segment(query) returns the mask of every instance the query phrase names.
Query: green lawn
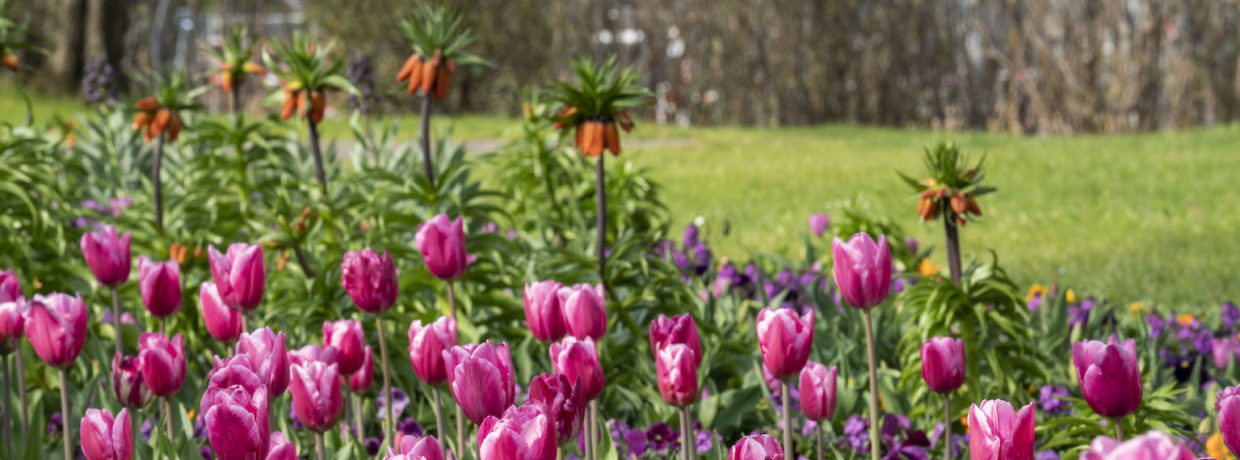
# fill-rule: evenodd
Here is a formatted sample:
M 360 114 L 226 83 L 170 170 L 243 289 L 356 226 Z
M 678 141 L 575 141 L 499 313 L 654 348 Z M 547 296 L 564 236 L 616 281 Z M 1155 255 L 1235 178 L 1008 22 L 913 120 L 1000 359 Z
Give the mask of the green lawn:
M 1225 127 L 1169 133 L 1037 138 L 980 133 L 957 133 L 834 125 L 802 128 L 676 128 L 645 123 L 636 131 L 642 138 L 672 140 L 642 147 L 630 144 L 622 158 L 649 169 L 664 188 L 664 197 L 680 226 L 700 216 L 706 221 L 706 235 L 718 255 L 744 260 L 751 251 L 798 255 L 808 213 L 833 211 L 844 198 L 863 197 L 876 213 L 891 216 L 924 243 L 941 246 L 941 222 L 920 224 L 914 212 L 916 201 L 895 173 L 898 169 L 918 178 L 924 175 L 920 158 L 922 148 L 942 140 L 957 140 L 967 153 L 988 158 L 989 182 L 1001 190 L 979 200 L 986 216 L 961 232 L 964 257 L 997 251 L 1005 268 L 1022 284 L 1059 282 L 1082 293 L 1095 293 L 1122 304 L 1139 300 L 1174 308 L 1213 309 L 1223 299 L 1240 299 L 1237 264 L 1230 262 L 1240 254 L 1240 191 L 1236 187 L 1240 169 L 1240 127 Z M 460 139 L 496 139 L 515 121 L 495 116 L 437 117 L 436 127 L 451 125 Z M 81 108 L 73 99 L 39 97 L 33 108 L 40 122 L 56 114 L 65 118 Z M 0 87 L 0 122 L 20 122 L 25 116 L 24 106 L 14 89 Z M 326 121 L 324 131 L 328 138 L 349 138 L 347 120 Z M 402 136 L 416 134 L 417 116 L 400 118 Z M 944 265 L 940 249 L 935 262 Z

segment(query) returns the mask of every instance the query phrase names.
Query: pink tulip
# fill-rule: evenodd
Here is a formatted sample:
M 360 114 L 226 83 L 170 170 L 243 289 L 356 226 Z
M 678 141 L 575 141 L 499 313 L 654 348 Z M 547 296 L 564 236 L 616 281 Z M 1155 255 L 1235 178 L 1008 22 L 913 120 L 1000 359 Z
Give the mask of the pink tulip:
M 374 374 L 374 367 L 371 347 L 367 346 L 364 350 L 364 356 L 362 366 L 355 372 L 349 376 L 348 383 L 351 391 L 355 393 L 360 393 L 368 390 L 372 383 Z
M 350 251 L 345 254 L 341 266 L 341 283 L 345 290 L 358 308 L 366 312 L 375 314 L 384 312 L 394 305 L 398 294 L 398 274 L 391 257 L 385 249 L 381 257 L 370 249 L 366 248 L 360 251 Z
M 19 349 L 24 327 L 23 309 L 24 300 L 17 301 L 8 301 L 0 302 L 0 356 L 9 354 Z
M 420 438 L 408 435 L 398 431 L 395 436 L 395 441 L 392 446 L 388 446 L 388 453 L 384 460 L 445 460 L 444 452 L 436 438 L 432 436 L 428 436 Z
M 176 259 L 163 262 L 155 262 L 144 256 L 139 257 L 139 287 L 142 300 L 147 310 L 154 316 L 163 318 L 176 313 L 181 309 L 182 294 L 180 282 L 180 268 Z
M 686 314 L 671 317 L 661 314 L 651 323 L 649 332 L 652 351 L 657 354 L 660 349 L 667 345 L 677 343 L 686 345 L 692 350 L 696 361 L 699 366 L 703 357 L 698 330 L 692 315 Z
M 254 393 L 258 389 L 265 386 L 263 379 L 254 369 L 253 362 L 248 355 L 240 354 L 226 359 L 214 357 L 214 368 L 208 373 L 206 393 L 222 390 L 238 385 L 249 393 Z M 201 411 L 205 412 L 206 408 L 202 407 Z M 203 398 L 207 401 L 212 398 Z
M 820 237 L 824 234 L 830 223 L 830 217 L 826 214 L 811 214 L 808 218 L 808 222 L 811 233 L 816 237 Z
M 808 419 L 820 422 L 831 418 L 835 410 L 837 398 L 837 381 L 838 369 L 834 366 L 829 368 L 817 362 L 809 361 L 801 372 L 799 379 L 799 400 L 802 411 Z
M 922 374 L 923 378 L 931 390 L 940 393 L 949 393 L 955 391 L 964 383 L 966 375 L 966 362 L 964 346 L 962 340 L 948 337 L 934 337 L 923 343 L 920 353 L 922 360 Z
M 1215 406 L 1218 417 L 1218 427 L 1225 445 L 1233 453 L 1240 452 L 1240 385 L 1226 388 L 1218 393 Z
M 527 404 L 519 407 L 511 407 L 505 411 L 502 418 L 488 417 L 479 427 L 477 437 L 480 460 L 554 460 L 557 455 L 556 433 L 553 421 L 544 411 L 542 404 Z
M 47 296 L 37 295 L 29 303 L 24 328 L 26 336 L 38 356 L 48 365 L 59 368 L 66 368 L 74 362 L 82 350 L 87 332 L 87 309 L 80 295 L 72 297 L 61 293 L 52 293 Z
M 131 265 L 130 245 L 131 237 L 129 231 L 119 236 L 115 228 L 110 226 L 105 226 L 98 231 L 84 233 L 80 241 L 80 247 L 90 269 L 100 284 L 107 286 L 118 286 L 126 282 L 129 277 Z
M 186 357 L 184 351 L 183 337 L 178 332 L 170 342 L 164 334 L 156 333 L 143 333 L 139 339 L 139 346 L 140 350 L 138 358 L 144 382 L 154 395 L 162 397 L 176 393 L 184 383 L 186 375 Z
M 1035 446 L 1034 432 L 1035 424 L 1035 412 L 1032 402 L 1017 412 L 1010 403 L 1000 400 L 986 400 L 979 406 L 975 404 L 971 406 L 968 418 L 969 432 L 969 449 L 972 460 L 1033 460 Z
M 535 338 L 544 342 L 551 342 L 556 341 L 563 337 L 567 331 L 563 316 L 563 310 L 558 292 L 562 286 L 557 282 L 549 280 L 525 285 L 523 298 L 526 324 Z
M 305 364 L 316 362 L 320 362 L 326 364 L 338 364 L 338 349 L 331 346 L 307 345 L 299 349 L 288 353 L 290 367 L 294 365 Z
M 225 305 L 219 295 L 215 283 L 207 281 L 201 284 L 199 292 L 199 302 L 204 322 L 208 331 L 212 337 L 219 341 L 228 343 L 238 340 L 243 331 L 243 316 L 241 312 L 230 308 Z
M 812 310 L 799 317 L 794 310 L 782 308 L 764 308 L 757 317 L 757 334 L 764 363 L 772 374 L 779 380 L 785 380 L 799 373 L 807 361 L 814 337 L 814 318 Z
M 1215 366 L 1221 370 L 1226 369 L 1240 350 L 1240 343 L 1234 335 L 1221 338 L 1213 338 L 1211 341 L 1211 353 Z
M 768 435 L 761 434 L 742 437 L 728 452 L 728 460 L 784 460 L 784 454 L 783 449 L 775 439 Z
M 238 384 L 215 391 L 210 391 L 203 395 L 201 403 L 204 426 L 207 436 L 216 457 L 220 460 L 246 460 L 266 457 L 266 452 L 270 446 L 268 412 L 269 401 L 266 387 L 260 386 L 251 393 Z
M 0 271 L 0 303 L 14 302 L 19 303 L 24 303 L 25 299 L 19 280 L 12 269 Z
M 337 364 L 328 364 L 316 361 L 302 364 L 294 364 L 291 369 L 291 377 L 289 389 L 292 395 L 294 411 L 298 421 L 309 430 L 321 433 L 335 426 L 341 414 L 343 403 Z
M 227 253 L 221 254 L 212 244 L 208 249 L 210 269 L 221 299 L 231 308 L 243 311 L 249 311 L 257 307 L 262 300 L 266 278 L 262 246 L 234 243 L 227 248 Z
M 514 377 L 515 373 L 507 343 L 502 343 L 497 346 L 488 341 L 477 345 L 456 346 L 442 352 L 443 359 L 446 365 L 449 384 L 454 398 L 461 407 L 465 415 L 477 425 L 488 417 L 500 415 L 515 402 L 516 392 Z
M 295 445 L 289 441 L 283 432 L 275 432 L 270 435 L 268 443 L 267 454 L 265 460 L 298 460 L 298 458 Z
M 661 395 L 668 404 L 679 407 L 691 404 L 697 399 L 699 389 L 697 377 L 697 360 L 693 352 L 688 346 L 681 344 L 670 344 L 660 349 L 656 355 L 656 371 L 658 387 Z
M 529 388 L 528 402 L 542 404 L 546 412 L 554 422 L 558 443 L 567 443 L 575 439 L 583 427 L 587 404 L 579 386 L 574 384 L 565 375 L 544 373 L 532 378 Z
M 1150 431 L 1122 443 L 1109 437 L 1103 436 L 1094 439 L 1089 449 L 1081 454 L 1080 460 L 1194 460 L 1198 459 L 1189 449 L 1177 442 L 1174 438 L 1158 431 Z
M 832 247 L 835 280 L 841 295 L 847 303 L 855 308 L 864 309 L 873 307 L 883 302 L 888 296 L 892 273 L 892 264 L 889 247 L 883 234 L 876 243 L 867 233 L 857 233 L 845 244 L 838 236 L 833 240 Z
M 1135 350 L 1135 341 L 1131 338 L 1120 344 L 1114 334 L 1108 343 L 1097 341 L 1086 341 L 1073 343 L 1072 353 L 1082 394 L 1087 403 L 1096 413 L 1109 418 L 1119 418 L 1133 413 L 1139 408 L 1143 393 L 1141 377 Z
M 268 328 L 263 327 L 251 333 L 242 333 L 236 347 L 236 353 L 248 355 L 255 372 L 267 386 L 267 397 L 277 397 L 282 396 L 289 384 L 290 377 L 288 357 L 286 351 L 284 333 L 275 334 Z
M 339 370 L 342 375 L 350 375 L 357 371 L 363 364 L 365 343 L 364 334 L 360 322 L 353 320 L 341 320 L 333 322 L 325 322 L 323 326 L 324 340 L 324 345 L 336 348 L 337 352 L 337 362 L 340 366 Z
M 416 320 L 411 323 L 408 332 L 409 344 L 409 353 L 412 365 L 418 378 L 428 385 L 440 385 L 448 381 L 448 372 L 444 360 L 444 352 L 457 345 L 456 321 L 452 318 L 444 316 L 424 327 L 420 320 Z
M 605 306 L 605 297 L 602 285 L 577 284 L 571 287 L 560 288 L 558 294 L 563 310 L 568 333 L 579 339 L 590 338 L 598 341 L 605 335 L 607 328 L 607 316 Z
M 88 408 L 80 424 L 81 444 L 82 452 L 87 460 L 128 460 L 132 458 L 133 440 L 130 418 L 127 409 L 122 409 L 114 418 L 111 411 Z
M 464 274 L 468 264 L 468 257 L 466 251 L 463 221 L 459 216 L 455 221 L 451 221 L 446 215 L 440 214 L 419 225 L 415 238 L 415 245 L 421 253 L 428 269 L 432 275 L 441 280 L 453 280 Z
M 154 396 L 143 380 L 139 359 L 135 357 L 124 356 L 120 353 L 116 353 L 112 361 L 112 386 L 113 394 L 122 406 L 138 409 L 144 407 L 152 401 Z
M 565 338 L 560 342 L 551 344 L 550 349 L 551 360 L 554 372 L 565 375 L 571 381 L 580 385 L 584 396 L 587 401 L 591 401 L 601 396 L 605 383 L 604 376 L 599 357 L 594 341 L 588 337 L 583 341 L 570 336 Z

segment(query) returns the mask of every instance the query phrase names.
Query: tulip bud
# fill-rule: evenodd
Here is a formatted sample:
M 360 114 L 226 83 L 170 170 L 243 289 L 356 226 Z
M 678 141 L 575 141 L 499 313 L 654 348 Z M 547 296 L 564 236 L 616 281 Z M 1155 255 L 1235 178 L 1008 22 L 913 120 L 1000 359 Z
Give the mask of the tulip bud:
M 291 376 L 289 390 L 292 395 L 294 412 L 298 421 L 309 430 L 321 433 L 334 427 L 340 416 L 343 404 L 337 364 L 328 364 L 318 361 L 299 364 L 294 364 L 291 368 Z
M 1218 428 L 1226 447 L 1233 453 L 1240 452 L 1240 386 L 1232 386 L 1224 389 L 1217 394 L 1217 400 L 1214 404 L 1218 415 Z
M 180 266 L 174 259 L 164 262 L 155 262 L 144 256 L 139 257 L 139 283 L 141 298 L 146 308 L 152 315 L 160 318 L 169 316 L 178 312 L 181 306 L 182 296 L 180 281 Z
M 228 343 L 237 341 L 243 331 L 243 317 L 241 312 L 227 307 L 220 297 L 215 283 L 208 281 L 201 284 L 199 291 L 199 302 L 205 326 L 212 337 L 219 341 Z
M 266 460 L 298 460 L 298 458 L 295 445 L 289 441 L 283 432 L 275 432 L 270 435 L 268 443 Z M 444 460 L 442 459 L 433 459 L 429 458 L 426 460 Z
M 211 272 L 221 299 L 231 308 L 243 311 L 249 311 L 257 307 L 262 300 L 266 279 L 262 246 L 234 243 L 229 246 L 226 253 L 222 254 L 212 245 L 207 248 Z
M 263 327 L 251 333 L 242 333 L 236 347 L 237 356 L 243 354 L 248 355 L 256 373 L 267 386 L 267 397 L 278 397 L 284 393 L 289 384 L 290 374 L 288 357 L 286 351 L 284 333 L 275 334 L 268 328 Z
M 374 367 L 371 347 L 367 346 L 364 350 L 364 356 L 361 367 L 355 372 L 349 376 L 348 383 L 351 391 L 355 393 L 360 393 L 368 390 L 372 383 L 374 374 Z
M 266 387 L 260 386 L 251 393 L 237 384 L 226 388 L 204 394 L 201 403 L 205 432 L 216 457 L 220 459 L 239 459 L 258 458 L 270 444 L 268 437 L 269 427 L 268 415 L 269 403 Z
M 727 460 L 784 460 L 784 454 L 783 449 L 773 437 L 763 434 L 753 435 L 742 437 L 736 444 L 732 446 L 728 453 Z
M 19 280 L 12 269 L 0 271 L 0 303 L 13 302 L 20 303 L 24 303 L 25 299 Z
M 409 343 L 409 353 L 412 366 L 420 380 L 429 385 L 440 385 L 448 381 L 448 370 L 445 365 L 444 356 L 444 351 L 456 346 L 457 342 L 456 322 L 453 318 L 445 316 L 426 326 L 418 319 L 412 322 L 408 331 Z
M 384 249 L 382 256 L 367 248 L 360 251 L 350 251 L 345 254 L 341 266 L 341 283 L 345 290 L 358 308 L 369 313 L 381 313 L 387 310 L 395 303 L 398 293 L 398 274 L 390 254 Z
M 1109 437 L 1103 436 L 1094 439 L 1089 449 L 1080 455 L 1080 460 L 1196 460 L 1197 456 L 1170 436 L 1158 431 L 1149 431 L 1122 443 Z
M 444 280 L 452 280 L 458 278 L 465 272 L 468 262 L 463 225 L 463 221 L 459 216 L 455 221 L 451 221 L 446 215 L 440 214 L 421 224 L 415 236 L 415 245 L 421 253 L 428 269 L 434 277 Z
M 443 450 L 436 438 L 432 436 L 428 436 L 420 438 L 410 436 L 398 431 L 395 436 L 395 440 L 392 446 L 388 446 L 388 454 L 383 460 L 444 460 L 445 458 Z
M 571 381 L 580 385 L 584 396 L 587 401 L 592 401 L 601 395 L 605 384 L 604 377 L 595 343 L 592 339 L 579 340 L 571 336 L 565 338 L 560 342 L 551 344 L 550 349 L 551 360 L 554 372 L 565 375 Z
M 696 361 L 699 366 L 703 357 L 698 329 L 692 315 L 686 314 L 671 317 L 661 314 L 650 324 L 650 339 L 652 351 L 657 354 L 660 349 L 668 345 L 677 343 L 686 345 L 693 353 Z
M 679 407 L 691 404 L 697 399 L 699 387 L 697 377 L 697 359 L 692 351 L 688 346 L 681 344 L 671 344 L 660 349 L 656 354 L 656 373 L 659 390 L 662 397 L 668 404 Z
M 143 333 L 139 339 L 139 346 L 140 350 L 138 358 L 144 381 L 153 394 L 159 397 L 168 396 L 177 392 L 182 386 L 185 380 L 186 360 L 182 335 L 178 333 L 170 342 L 164 334 L 154 333 Z
M 1240 349 L 1240 344 L 1235 336 L 1226 336 L 1228 337 L 1216 338 L 1211 339 L 1211 353 L 1214 365 L 1221 370 L 1225 370 L 1230 364 L 1233 358 Z
M 578 385 L 574 384 L 564 375 L 544 373 L 534 377 L 531 381 L 529 389 L 528 402 L 543 404 L 546 412 L 554 421 L 558 442 L 562 444 L 570 442 L 575 439 L 583 427 L 587 403 Z
M 1035 444 L 1034 432 L 1035 424 L 1035 412 L 1032 402 L 1017 412 L 1010 403 L 1000 400 L 986 400 L 979 406 L 975 404 L 971 406 L 968 418 L 968 430 L 970 454 L 974 459 L 1033 459 Z
M 143 380 L 139 359 L 135 357 L 124 356 L 120 353 L 116 353 L 112 361 L 112 386 L 113 394 L 122 406 L 138 409 L 144 407 L 152 401 L 154 396 Z
M 507 343 L 495 345 L 488 341 L 482 344 L 462 346 L 456 346 L 442 352 L 452 394 L 466 416 L 477 425 L 488 417 L 500 415 L 515 402 L 516 392 L 514 377 L 515 373 Z
M 128 231 L 119 237 L 115 228 L 110 226 L 105 226 L 98 231 L 84 233 L 80 241 L 80 248 L 92 272 L 100 284 L 113 287 L 118 286 L 126 282 L 129 276 L 131 263 L 130 250 L 131 235 Z
M 591 338 L 599 341 L 607 331 L 607 317 L 605 307 L 604 292 L 601 284 L 592 286 L 587 284 L 579 284 L 574 286 L 561 288 L 558 292 L 558 296 L 563 309 L 568 332 L 573 336 L 579 339 Z
M 867 233 L 857 233 L 845 244 L 839 237 L 835 238 L 832 245 L 834 277 L 843 298 L 854 308 L 865 309 L 873 307 L 886 300 L 891 282 L 892 264 L 889 247 L 886 242 L 885 235 L 881 235 L 876 243 Z
M 811 233 L 816 237 L 821 237 L 829 226 L 830 220 L 828 214 L 811 214 L 808 219 Z
M 541 404 L 527 404 L 522 406 L 508 408 L 501 418 L 490 416 L 480 425 L 477 435 L 480 460 L 552 460 L 556 458 L 556 443 L 555 428 L 550 416 L 546 415 Z
M 960 387 L 964 382 L 966 375 L 966 367 L 965 352 L 962 340 L 948 337 L 935 337 L 924 342 L 921 348 L 922 368 L 923 378 L 931 390 L 940 393 L 951 393 Z
M 87 309 L 80 295 L 73 297 L 60 293 L 53 293 L 46 296 L 36 295 L 29 304 L 24 326 L 24 333 L 39 357 L 51 367 L 66 368 L 74 362 L 82 350 L 85 341 L 87 329 Z
M 814 316 L 812 310 L 799 317 L 794 310 L 782 308 L 764 308 L 759 314 L 757 320 L 757 333 L 763 360 L 767 368 L 778 380 L 784 380 L 799 373 L 807 361 L 813 341 L 814 329 Z
M 566 327 L 564 323 L 562 306 L 558 292 L 562 286 L 558 282 L 547 280 L 525 285 L 523 298 L 526 324 L 535 338 L 544 342 L 555 342 L 566 335 Z
M 799 401 L 802 411 L 808 419 L 820 422 L 831 418 L 836 407 L 837 395 L 837 380 L 838 370 L 834 365 L 830 368 L 810 360 L 801 372 L 799 379 Z
M 89 408 L 82 419 L 80 424 L 81 444 L 82 452 L 87 460 L 128 460 L 132 458 L 133 440 L 130 418 L 127 409 L 122 409 L 114 418 L 111 411 Z
M 1139 408 L 1143 394 L 1142 383 L 1135 351 L 1135 341 L 1131 338 L 1120 344 L 1114 334 L 1110 340 L 1109 344 L 1098 341 L 1077 342 L 1073 344 L 1072 353 L 1082 395 L 1091 408 L 1100 415 L 1113 419 L 1131 414 Z
M 6 355 L 19 349 L 24 327 L 23 309 L 24 300 L 18 301 L 6 301 L 0 302 L 0 356 Z
M 324 346 L 337 348 L 337 362 L 339 366 L 339 372 L 343 375 L 350 375 L 357 371 L 362 365 L 365 342 L 362 327 L 358 321 L 350 320 L 342 320 L 334 322 L 325 322 L 323 326 L 324 340 Z

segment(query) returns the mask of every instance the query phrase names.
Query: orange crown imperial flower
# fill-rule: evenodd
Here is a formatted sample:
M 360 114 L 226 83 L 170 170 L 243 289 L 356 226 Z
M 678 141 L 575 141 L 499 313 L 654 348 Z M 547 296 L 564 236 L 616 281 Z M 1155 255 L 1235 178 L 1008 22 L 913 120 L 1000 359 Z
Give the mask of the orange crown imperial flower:
M 450 85 L 451 77 L 457 69 L 455 62 L 450 58 L 444 58 L 442 50 L 436 50 L 428 60 L 417 53 L 412 54 L 403 65 L 397 75 L 397 82 L 408 82 L 407 90 L 409 94 L 414 94 L 420 91 L 423 95 L 431 95 L 436 101 L 444 98 Z
M 133 117 L 132 130 L 146 129 L 143 135 L 145 141 L 150 141 L 166 132 L 168 142 L 176 142 L 182 127 L 182 122 L 179 116 L 161 105 L 155 97 L 149 96 L 139 100 L 134 104 L 138 111 Z

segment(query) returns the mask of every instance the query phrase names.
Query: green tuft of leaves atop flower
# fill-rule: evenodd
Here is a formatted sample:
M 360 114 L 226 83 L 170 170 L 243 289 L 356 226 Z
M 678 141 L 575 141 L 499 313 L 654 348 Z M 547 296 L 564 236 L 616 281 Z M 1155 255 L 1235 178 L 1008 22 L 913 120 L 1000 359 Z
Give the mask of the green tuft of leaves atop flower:
M 443 59 L 450 59 L 457 65 L 491 65 L 487 60 L 462 50 L 476 40 L 470 29 L 461 27 L 462 15 L 458 12 L 442 6 L 434 6 L 423 3 L 407 18 L 401 20 L 401 27 L 412 48 L 413 53 L 425 59 L 432 57 L 436 51 L 440 52 Z
M 316 123 L 321 121 L 326 105 L 324 93 L 328 90 L 342 90 L 355 95 L 357 90 L 348 79 L 340 74 L 343 63 L 342 59 L 331 62 L 327 59 L 334 47 L 334 42 L 330 42 L 325 46 L 317 46 L 300 33 L 295 34 L 291 43 L 275 43 L 270 50 L 264 50 L 262 54 L 263 61 L 267 67 L 284 81 L 284 86 L 272 94 L 268 99 L 282 98 L 282 118 L 288 119 L 294 111 L 309 116 Z
M 981 185 L 984 175 L 983 169 L 985 157 L 970 168 L 970 158 L 961 154 L 959 147 L 953 142 L 939 143 L 933 150 L 927 148 L 923 159 L 929 176 L 919 181 L 901 173 L 897 174 L 919 194 L 917 212 L 923 220 L 934 220 L 941 216 L 955 220 L 958 225 L 964 225 L 970 215 L 978 218 L 983 214 L 975 198 L 996 191 L 994 187 Z
M 230 91 L 233 87 L 242 84 L 246 74 L 253 74 L 262 75 L 265 71 L 261 65 L 250 62 L 256 44 L 247 40 L 247 29 L 242 27 L 230 28 L 220 47 L 203 46 L 202 50 L 218 62 L 219 78 L 218 84 L 226 91 Z
M 550 99 L 561 106 L 553 120 L 557 129 L 575 128 L 576 132 L 575 144 L 585 156 L 598 156 L 605 150 L 610 150 L 615 156 L 621 152 L 617 124 L 628 133 L 635 127 L 625 109 L 643 105 L 652 94 L 638 83 L 638 73 L 631 68 L 619 69 L 614 55 L 600 63 L 596 63 L 590 59 L 580 58 L 573 60 L 572 66 L 578 80 L 577 84 L 562 81 L 556 82 L 550 91 Z

